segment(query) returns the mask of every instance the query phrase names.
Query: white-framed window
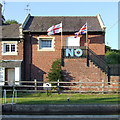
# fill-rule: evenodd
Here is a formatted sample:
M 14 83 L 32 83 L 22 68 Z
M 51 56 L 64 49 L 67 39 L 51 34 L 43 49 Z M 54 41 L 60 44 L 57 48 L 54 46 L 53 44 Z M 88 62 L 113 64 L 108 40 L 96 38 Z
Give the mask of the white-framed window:
M 5 42 L 4 46 L 5 52 L 15 52 L 16 50 L 16 45 L 14 44 L 6 44 Z
M 38 51 L 54 51 L 54 38 L 52 37 L 39 37 L 38 40 L 39 40 L 38 45 Z
M 52 48 L 52 40 L 50 38 L 49 40 L 47 39 L 48 40 L 42 39 L 41 38 L 40 44 L 40 48 Z
M 4 41 L 6 42 L 2 42 L 2 55 L 17 55 L 17 42 L 15 41 L 11 42 L 13 41 Z

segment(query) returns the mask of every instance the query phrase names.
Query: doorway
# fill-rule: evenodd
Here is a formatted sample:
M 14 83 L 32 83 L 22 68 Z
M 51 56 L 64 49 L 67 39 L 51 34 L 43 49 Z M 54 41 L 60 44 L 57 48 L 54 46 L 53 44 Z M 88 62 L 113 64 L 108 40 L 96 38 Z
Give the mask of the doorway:
M 5 85 L 13 86 L 14 85 L 15 77 L 15 69 L 13 68 L 6 68 L 5 71 L 5 81 L 6 81 Z

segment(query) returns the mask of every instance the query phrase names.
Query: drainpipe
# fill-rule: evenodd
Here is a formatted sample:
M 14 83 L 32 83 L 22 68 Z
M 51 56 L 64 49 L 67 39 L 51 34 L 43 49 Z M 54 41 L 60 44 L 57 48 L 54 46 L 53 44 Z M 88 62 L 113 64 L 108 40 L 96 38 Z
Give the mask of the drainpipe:
M 29 72 L 30 79 L 31 81 L 31 73 L 32 69 L 31 71 L 32 65 L 32 38 L 31 40 L 32 36 L 30 31 L 29 30 L 30 42 L 30 54 L 29 58 L 30 66 L 30 74 Z

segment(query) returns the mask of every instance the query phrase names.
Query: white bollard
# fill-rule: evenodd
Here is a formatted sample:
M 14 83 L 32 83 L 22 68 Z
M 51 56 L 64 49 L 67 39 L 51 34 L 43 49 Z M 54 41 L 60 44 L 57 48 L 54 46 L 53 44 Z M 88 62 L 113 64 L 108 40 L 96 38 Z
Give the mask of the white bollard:
M 17 90 L 15 90 L 15 103 L 17 103 Z
M 3 104 L 6 104 L 6 90 L 4 88 L 3 97 Z
M 5 91 L 5 105 L 6 103 L 6 89 Z
M 12 101 L 12 105 L 14 101 L 14 89 L 13 91 Z

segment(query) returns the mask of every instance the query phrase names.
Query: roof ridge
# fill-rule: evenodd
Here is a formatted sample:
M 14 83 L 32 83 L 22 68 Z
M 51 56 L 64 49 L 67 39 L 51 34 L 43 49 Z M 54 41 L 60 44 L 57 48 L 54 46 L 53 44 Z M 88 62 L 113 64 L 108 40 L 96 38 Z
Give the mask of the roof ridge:
M 90 31 L 102 31 L 102 30 L 98 22 L 97 16 L 31 16 L 30 15 L 31 19 L 29 19 L 28 23 L 25 29 L 23 30 L 29 30 L 35 32 L 33 31 L 37 32 L 35 31 L 42 32 L 46 32 L 48 28 L 54 24 L 59 24 L 57 23 L 63 20 L 64 24 L 63 29 L 64 33 L 66 31 L 75 31 L 79 29 L 80 29 L 79 26 L 81 27 L 86 22 L 88 22 L 88 26 L 89 24 L 88 29 Z M 72 24 L 72 25 L 69 24 L 73 23 Z
M 30 16 L 33 17 L 97 17 L 95 16 Z

